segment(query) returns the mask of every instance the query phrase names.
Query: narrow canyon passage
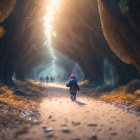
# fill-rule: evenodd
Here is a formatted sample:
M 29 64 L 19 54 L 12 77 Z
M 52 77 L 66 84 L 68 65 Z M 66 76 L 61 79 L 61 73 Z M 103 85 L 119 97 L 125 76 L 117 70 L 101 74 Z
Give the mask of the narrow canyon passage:
M 0 0 L 0 140 L 44 140 L 48 139 L 55 140 L 140 140 L 140 110 L 140 20 L 140 0 L 48 0 Z M 77 101 L 71 101 L 68 88 L 64 85 L 70 86 L 70 93 L 75 95 L 79 88 L 81 89 L 77 96 Z
M 96 99 L 93 97 L 86 96 L 86 92 L 84 95 L 81 90 L 81 92 L 78 96 L 76 102 L 72 102 L 69 97 L 68 90 L 63 88 L 63 85 L 56 84 L 52 84 L 44 91 L 46 96 L 40 105 L 40 111 L 42 118 L 42 123 L 31 127 L 26 134 L 20 136 L 16 139 L 23 140 L 46 140 L 50 139 L 55 140 L 97 140 L 95 139 L 102 140 L 121 140 L 123 137 L 123 140 L 133 140 L 131 139 L 139 140 L 140 138 L 139 134 L 140 130 L 140 117 L 126 112 L 122 108 L 118 108 L 112 105 Z

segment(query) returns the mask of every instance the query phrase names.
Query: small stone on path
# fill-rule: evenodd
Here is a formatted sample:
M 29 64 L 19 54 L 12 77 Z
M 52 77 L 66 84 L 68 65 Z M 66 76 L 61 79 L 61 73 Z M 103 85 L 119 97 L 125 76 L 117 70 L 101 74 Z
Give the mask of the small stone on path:
M 137 129 L 137 127 L 134 127 L 134 129 Z
M 46 138 L 51 138 L 55 136 L 52 134 L 48 135 L 47 134 Z
M 97 136 L 95 134 L 89 139 L 92 140 L 97 140 Z
M 111 135 L 117 135 L 117 133 L 116 132 L 112 132 Z
M 70 139 L 73 140 L 80 140 L 80 138 L 72 138 L 74 139 Z
M 51 114 L 48 118 L 49 119 L 53 118 L 52 117 Z
M 66 129 L 62 129 L 62 132 L 65 133 L 70 133 L 70 130 L 65 128 Z
M 80 122 L 76 122 L 72 121 L 72 125 L 77 126 L 75 125 L 80 125 Z
M 51 128 L 43 127 L 44 131 L 47 132 L 53 131 L 53 128 Z
M 110 127 L 109 130 L 110 132 L 112 129 L 112 127 Z
M 132 133 L 132 131 L 128 131 L 128 134 Z
M 93 127 L 94 125 L 94 127 L 98 125 L 96 124 L 89 124 L 87 125 Z

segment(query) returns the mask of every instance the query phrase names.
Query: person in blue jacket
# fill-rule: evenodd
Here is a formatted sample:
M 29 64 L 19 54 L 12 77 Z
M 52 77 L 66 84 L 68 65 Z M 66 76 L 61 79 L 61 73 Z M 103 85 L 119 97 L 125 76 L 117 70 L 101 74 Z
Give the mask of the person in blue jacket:
M 70 77 L 70 80 L 68 84 L 66 84 L 66 87 L 70 87 L 70 90 L 71 100 L 74 101 L 76 100 L 76 95 L 77 91 L 81 90 L 80 89 L 77 83 L 78 81 L 78 80 L 74 74 L 73 73 Z

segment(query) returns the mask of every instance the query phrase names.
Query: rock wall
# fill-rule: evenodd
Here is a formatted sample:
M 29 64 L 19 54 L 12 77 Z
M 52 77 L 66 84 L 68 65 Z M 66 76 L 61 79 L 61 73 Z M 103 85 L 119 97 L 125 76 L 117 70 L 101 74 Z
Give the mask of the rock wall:
M 128 64 L 134 64 L 140 72 L 140 54 L 139 56 L 140 50 L 140 10 L 139 5 L 140 7 L 140 2 L 139 0 L 135 0 L 131 1 L 132 0 L 123 0 L 115 1 L 109 0 L 107 1 L 103 0 L 98 0 L 98 4 L 101 21 L 104 35 L 110 47 L 115 54 L 123 61 Z
M 4 21 L 10 14 L 13 10 L 16 2 L 16 0 L 0 0 L 0 23 Z M 5 33 L 4 27 L 0 26 L 0 39 Z
M 23 1 L 17 0 L 16 5 L 13 12 L 10 15 L 1 25 L 5 27 L 6 33 L 0 40 L 0 68 L 1 66 L 0 73 L 0 81 L 10 86 L 13 86 L 12 77 L 15 72 L 15 77 L 20 80 L 24 80 L 25 79 L 25 75 L 29 73 L 32 68 L 39 64 L 43 62 L 44 58 L 47 59 L 46 56 L 43 55 L 44 49 L 42 46 L 44 41 L 43 31 L 43 27 L 42 24 L 43 20 L 40 15 L 42 15 L 44 11 L 40 10 L 33 15 L 30 19 L 28 17 L 32 11 L 32 10 L 34 6 L 34 0 L 21 0 Z
M 115 85 L 124 84 L 133 79 L 139 77 L 138 72 L 135 67 L 129 64 L 134 64 L 140 71 L 139 64 L 140 60 L 139 49 L 139 34 L 140 36 L 139 27 L 139 18 L 140 14 L 139 7 L 139 1 L 123 0 L 117 1 L 107 0 L 98 0 L 98 4 L 96 0 L 61 0 L 58 10 L 55 17 L 54 28 L 56 32 L 56 36 L 53 36 L 53 45 L 57 51 L 67 56 L 79 65 L 82 69 L 85 75 L 85 79 L 89 79 L 90 82 L 94 83 L 94 86 L 100 85 L 105 83 L 105 68 L 104 63 L 107 59 L 107 63 L 112 64 L 108 66 L 114 71 L 111 73 L 118 75 L 118 83 Z M 44 31 L 42 15 L 45 13 L 43 8 L 41 8 L 41 4 L 32 15 L 32 11 L 34 8 L 34 0 L 14 0 L 10 1 L 6 0 L 4 2 L 0 0 L 0 22 L 4 22 L 0 24 L 1 26 L 5 27 L 6 33 L 0 40 L 0 81 L 8 85 L 13 85 L 12 77 L 15 72 L 15 77 L 20 80 L 30 77 L 31 70 L 49 59 L 44 54 L 45 48 L 41 46 L 44 41 Z
M 13 10 L 15 6 L 16 2 L 16 0 L 0 0 L 0 23 L 4 21 L 10 14 Z
M 79 64 L 85 73 L 86 74 L 86 78 L 93 82 L 97 82 L 99 84 L 103 84 L 104 82 L 104 74 L 103 76 L 104 67 L 103 62 L 104 64 L 104 59 L 108 59 L 106 60 L 115 67 L 116 75 L 120 76 L 119 77 L 118 79 L 119 84 L 123 84 L 127 82 L 135 77 L 136 79 L 137 75 L 138 77 L 136 69 L 132 66 L 124 63 L 116 56 L 116 52 L 113 53 L 107 43 L 104 37 L 101 25 L 100 20 L 98 9 L 97 2 L 96 0 L 86 0 L 82 1 L 68 0 L 61 0 L 56 16 L 54 26 L 55 26 L 56 36 L 54 36 L 54 45 L 57 50 L 64 54 L 68 56 Z M 113 30 L 115 30 L 113 26 L 111 24 L 107 25 Z M 112 42 L 114 49 L 115 47 L 116 43 L 120 43 L 116 41 L 116 42 Z M 104 12 L 103 10 L 101 14 L 101 11 L 100 13 L 104 18 Z M 107 34 L 110 34 L 109 39 L 112 35 L 108 30 Z M 106 20 L 109 22 L 109 18 Z M 127 53 L 126 49 L 124 52 Z M 126 58 L 124 57 L 124 59 L 128 59 Z M 122 80 L 122 76 L 124 77 Z M 122 55 L 121 53 L 120 56 Z

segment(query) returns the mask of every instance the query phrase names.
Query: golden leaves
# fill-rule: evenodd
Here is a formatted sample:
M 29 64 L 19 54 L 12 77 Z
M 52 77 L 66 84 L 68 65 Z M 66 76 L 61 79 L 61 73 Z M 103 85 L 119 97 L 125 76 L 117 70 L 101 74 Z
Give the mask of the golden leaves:
M 16 2 L 16 0 L 0 0 L 0 23 L 3 22 L 7 17 L 8 19 L 8 17 L 13 10 L 15 6 Z
M 15 123 L 15 120 L 24 121 L 30 121 L 32 122 L 34 120 L 28 120 L 28 117 L 21 117 L 21 115 L 27 115 L 27 111 L 37 112 L 38 110 L 38 102 L 42 101 L 40 97 L 42 96 L 41 89 L 44 87 L 42 87 L 40 82 L 35 82 L 32 80 L 24 82 L 20 81 L 15 81 L 19 88 L 25 91 L 28 96 L 27 97 L 15 95 L 13 89 L 8 87 L 9 86 L 5 86 L 1 84 L 0 85 L 0 101 L 8 104 L 7 105 L 1 104 L 0 105 L 0 115 L 1 117 L 0 124 L 3 120 L 8 121 L 10 117 L 10 122 L 8 123 Z
M 0 26 L 0 39 L 5 33 L 4 27 Z
M 123 104 L 121 105 L 125 104 L 129 106 L 129 108 L 133 109 L 134 111 L 136 108 L 140 108 L 140 98 L 138 98 L 139 92 L 136 92 L 135 94 L 131 94 L 129 93 L 127 94 L 124 92 L 117 91 L 119 92 L 110 93 L 102 95 L 100 98 L 101 99 L 107 102 L 111 102 L 109 103 L 115 102 L 119 104 Z M 128 105 L 131 104 L 130 106 Z

